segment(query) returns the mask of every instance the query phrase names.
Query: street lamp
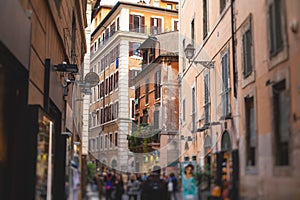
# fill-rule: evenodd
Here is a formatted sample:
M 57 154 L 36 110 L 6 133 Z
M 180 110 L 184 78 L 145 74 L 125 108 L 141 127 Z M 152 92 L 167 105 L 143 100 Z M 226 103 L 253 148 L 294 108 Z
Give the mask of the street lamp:
M 191 62 L 197 64 L 200 64 L 206 68 L 208 68 L 209 69 L 214 67 L 214 61 L 199 61 L 193 60 L 191 61 L 191 60 L 194 56 L 195 49 L 193 45 L 192 44 L 188 44 L 184 50 L 184 52 L 186 57 L 189 61 L 190 64 Z

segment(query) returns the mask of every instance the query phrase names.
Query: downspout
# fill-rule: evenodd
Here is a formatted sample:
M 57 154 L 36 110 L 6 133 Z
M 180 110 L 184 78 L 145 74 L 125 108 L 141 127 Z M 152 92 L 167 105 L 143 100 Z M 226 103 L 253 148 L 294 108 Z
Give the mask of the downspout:
M 232 43 L 232 52 L 233 50 L 232 57 L 233 67 L 233 71 L 234 93 L 234 97 L 237 98 L 237 93 L 238 81 L 237 83 L 238 78 L 237 75 L 238 77 L 236 66 L 236 53 L 235 36 L 235 25 L 234 12 L 234 8 L 235 0 L 231 0 L 231 25 Z
M 236 58 L 235 33 L 235 18 L 234 13 L 235 5 L 235 0 L 231 0 L 231 24 L 232 44 L 232 56 L 233 74 L 233 78 L 234 96 L 236 101 L 237 99 L 237 93 L 238 81 L 237 83 L 238 77 L 236 65 Z M 238 200 L 239 198 L 239 158 L 238 144 L 236 149 L 232 151 L 233 163 L 233 171 L 232 192 L 231 199 L 234 200 Z M 235 105 L 237 105 L 236 110 L 238 113 L 238 103 Z

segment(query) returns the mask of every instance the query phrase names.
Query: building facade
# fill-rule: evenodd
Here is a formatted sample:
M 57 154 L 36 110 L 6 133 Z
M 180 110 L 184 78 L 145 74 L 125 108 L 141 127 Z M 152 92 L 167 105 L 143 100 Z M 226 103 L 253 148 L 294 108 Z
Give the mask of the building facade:
M 202 170 L 207 170 L 213 175 L 213 180 L 223 188 L 226 182 L 230 184 L 233 191 L 231 199 L 297 199 L 299 191 L 294 186 L 299 184 L 298 140 L 299 134 L 297 107 L 295 103 L 298 99 L 297 88 L 299 84 L 294 76 L 299 73 L 295 65 L 299 53 L 298 28 L 299 14 L 296 14 L 295 7 L 299 7 L 299 3 L 295 1 L 285 1 L 281 0 L 253 2 L 233 1 L 222 0 L 218 1 L 195 1 L 181 0 L 180 5 L 180 58 L 179 71 L 181 80 L 180 109 L 180 131 L 183 139 L 181 148 L 182 152 L 182 160 L 196 160 Z M 187 57 L 189 50 L 195 51 Z
M 72 121 L 72 111 L 74 107 L 72 100 L 73 89 L 72 84 L 67 83 L 66 79 L 80 69 L 86 49 L 84 31 L 87 23 L 85 17 L 86 1 L 75 2 L 55 1 L 20 1 L 14 0 L 1 2 L 1 14 L 0 18 L 2 26 L 0 33 L 1 45 L 1 67 L 0 72 L 1 76 L 0 119 L 1 151 L 0 172 L 1 176 L 0 193 L 0 199 L 34 199 L 42 197 L 57 199 L 64 199 L 66 195 L 65 185 L 68 178 L 69 163 L 66 158 L 67 138 L 63 133 L 72 132 L 75 139 L 79 135 L 77 127 L 67 127 L 68 121 Z M 64 60 L 68 64 L 62 64 Z M 16 15 L 11 15 L 12 11 Z M 67 147 L 73 148 L 73 145 Z
M 142 58 L 138 50 L 139 45 L 148 37 L 148 34 L 153 34 L 166 31 L 167 30 L 171 31 L 174 23 L 178 21 L 177 11 L 166 9 L 158 8 L 142 4 L 118 2 L 105 17 L 101 20 L 92 34 L 91 45 L 91 70 L 99 74 L 100 83 L 92 92 L 90 107 L 90 151 L 94 158 L 103 164 L 118 170 L 132 170 L 128 168 L 129 164 L 134 160 L 133 155 L 128 152 L 127 136 L 131 131 L 132 119 L 130 113 L 130 99 L 134 97 L 134 88 L 130 86 L 129 73 L 140 70 Z M 101 14 L 101 7 L 98 13 Z
M 295 8 L 300 6 L 298 1 L 273 0 L 275 1 L 255 1 L 252 6 L 238 1 L 234 3 L 234 10 L 235 16 L 236 60 L 238 80 L 238 91 L 240 123 L 239 129 L 240 181 L 240 197 L 244 199 L 297 199 L 299 195 L 299 190 L 293 186 L 300 186 L 299 177 L 300 172 L 299 155 L 299 113 L 299 105 L 295 102 L 299 102 L 299 82 L 297 76 L 300 72 L 297 66 L 299 62 L 299 29 L 294 25 L 299 23 L 300 16 Z
M 238 103 L 235 86 L 236 82 L 235 75 L 234 49 L 232 45 L 232 19 L 230 2 L 226 1 L 186 1 L 181 1 L 180 8 L 180 53 L 181 57 L 179 70 L 181 82 L 180 130 L 183 139 L 181 144 L 182 156 L 182 161 L 197 161 L 200 170 L 211 173 L 213 180 L 223 187 L 225 182 L 230 182 L 234 195 L 237 195 L 238 187 L 238 137 L 239 119 L 237 103 Z M 205 184 L 209 191 L 210 181 Z M 188 55 L 190 50 L 192 54 Z

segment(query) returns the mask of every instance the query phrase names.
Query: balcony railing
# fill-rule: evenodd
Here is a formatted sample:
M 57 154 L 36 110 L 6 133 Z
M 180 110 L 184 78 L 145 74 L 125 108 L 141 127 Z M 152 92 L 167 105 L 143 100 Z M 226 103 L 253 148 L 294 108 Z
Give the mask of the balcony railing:
M 133 128 L 132 134 L 127 136 L 128 142 L 128 147 L 131 152 L 138 153 L 146 153 L 151 152 L 156 150 L 155 147 L 159 147 L 160 145 L 160 131 L 154 131 L 152 126 L 150 125 L 144 125 L 146 126 L 141 125 L 134 129 Z

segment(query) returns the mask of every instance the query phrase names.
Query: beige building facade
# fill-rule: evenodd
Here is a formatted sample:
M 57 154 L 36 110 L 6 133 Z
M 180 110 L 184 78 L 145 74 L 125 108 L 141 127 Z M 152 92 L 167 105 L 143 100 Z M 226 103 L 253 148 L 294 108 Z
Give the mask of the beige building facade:
M 182 160 L 196 160 L 202 170 L 209 170 L 218 184 L 222 185 L 229 181 L 234 191 L 233 199 L 297 199 L 300 192 L 296 189 L 299 185 L 299 172 L 298 151 L 299 123 L 297 102 L 299 98 L 299 83 L 296 77 L 300 72 L 297 68 L 299 49 L 299 15 L 295 8 L 300 6 L 297 1 L 276 0 L 251 2 L 231 1 L 222 0 L 218 1 L 195 1 L 181 0 L 180 5 L 180 58 L 179 71 L 181 80 L 180 109 L 180 133 L 184 136 L 181 147 L 182 153 Z M 187 59 L 184 51 L 189 47 L 195 47 L 194 55 Z

